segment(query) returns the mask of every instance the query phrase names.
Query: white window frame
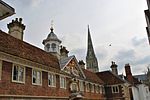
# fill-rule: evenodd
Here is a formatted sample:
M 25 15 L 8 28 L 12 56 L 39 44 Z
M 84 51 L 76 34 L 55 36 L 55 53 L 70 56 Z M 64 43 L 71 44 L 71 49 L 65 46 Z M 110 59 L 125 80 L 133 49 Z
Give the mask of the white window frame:
M 2 60 L 0 60 L 0 81 L 2 77 Z
M 94 84 L 91 83 L 90 86 L 91 84 L 91 92 L 94 93 Z
M 119 93 L 119 86 L 118 85 L 114 85 L 110 88 L 112 88 L 112 93 Z
M 34 85 L 38 85 L 42 86 L 42 71 L 38 69 L 32 69 L 32 84 Z M 35 73 L 40 72 L 40 78 L 41 82 L 39 83 L 33 83 L 33 72 L 35 71 L 37 72 Z M 36 74 L 36 79 L 38 77 Z
M 86 85 L 86 92 L 90 92 L 90 83 L 87 82 Z
M 100 84 L 99 89 L 99 93 L 102 94 L 103 92 L 103 88 Z
M 66 89 L 66 77 L 65 76 L 61 76 L 60 74 L 60 88 L 65 89 Z M 62 81 L 63 79 L 63 83 Z
M 102 86 L 102 93 L 105 94 L 105 88 L 106 87 Z
M 84 91 L 84 82 L 80 80 L 79 83 L 79 85 L 80 91 Z
M 51 87 L 56 87 L 56 74 L 50 73 L 48 73 L 48 86 Z M 51 77 L 52 79 L 51 78 L 52 84 L 49 84 L 50 76 L 51 74 Z
M 12 71 L 12 82 L 21 83 L 25 83 L 25 75 L 26 71 L 25 73 L 25 67 L 21 65 L 17 64 L 13 64 Z M 19 79 L 19 75 L 17 76 L 17 80 L 14 80 L 14 68 L 15 66 L 18 67 L 19 71 L 22 67 L 23 69 L 23 81 L 20 81 Z
M 95 85 L 95 92 L 98 93 L 99 93 L 99 88 L 100 90 L 99 85 Z

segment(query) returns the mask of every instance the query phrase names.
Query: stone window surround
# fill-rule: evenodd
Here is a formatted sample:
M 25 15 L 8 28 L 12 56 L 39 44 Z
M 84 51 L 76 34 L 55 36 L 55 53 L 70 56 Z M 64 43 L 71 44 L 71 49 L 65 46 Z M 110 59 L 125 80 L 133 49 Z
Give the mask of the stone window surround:
M 37 85 L 42 86 L 42 75 L 42 70 L 34 68 L 32 70 L 32 85 Z M 37 72 L 35 73 L 40 72 L 40 80 L 41 82 L 39 83 L 33 83 L 33 71 Z M 37 74 L 36 77 L 38 77 Z
M 60 77 L 60 88 L 65 89 L 66 89 L 66 77 L 62 75 L 58 76 Z M 63 80 L 63 81 L 62 82 L 62 80 Z
M 18 64 L 14 64 L 13 62 L 12 71 L 12 82 L 20 83 L 24 83 L 25 85 L 25 72 L 26 74 L 25 70 L 25 66 Z M 13 79 L 14 73 L 14 67 L 17 66 L 18 66 L 20 70 L 21 66 L 23 69 L 23 81 L 15 80 Z M 18 76 L 17 78 L 19 78 Z
M 79 85 L 80 91 L 84 91 L 84 81 L 83 80 L 79 80 Z M 81 86 L 81 84 L 82 84 L 82 85 Z
M 90 83 L 91 88 L 91 92 L 94 93 L 94 84 L 92 83 Z
M 119 86 L 117 85 L 113 85 L 112 87 L 111 85 L 112 93 L 119 93 Z
M 51 87 L 56 87 L 56 74 L 48 72 L 48 86 Z M 49 81 L 50 76 L 49 78 L 50 74 L 52 79 L 50 80 L 52 80 L 52 84 L 50 86 Z

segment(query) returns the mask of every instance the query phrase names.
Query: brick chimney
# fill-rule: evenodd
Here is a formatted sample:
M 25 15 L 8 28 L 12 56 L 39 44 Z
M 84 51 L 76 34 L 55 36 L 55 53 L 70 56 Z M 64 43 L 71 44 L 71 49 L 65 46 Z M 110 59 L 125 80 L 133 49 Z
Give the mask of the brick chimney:
M 133 77 L 131 72 L 130 65 L 129 64 L 125 64 L 125 70 L 127 82 L 128 81 L 130 82 L 133 83 Z
M 68 55 L 69 52 L 66 48 L 66 47 L 61 46 L 60 53 L 60 58 L 64 58 L 69 56 Z
M 112 73 L 116 75 L 118 75 L 118 72 L 117 67 L 119 67 L 115 64 L 116 63 L 112 61 L 112 64 L 110 68 L 112 69 Z
M 79 62 L 78 63 L 81 68 L 85 69 L 85 64 L 83 60 L 79 60 Z
M 18 18 L 14 19 L 16 20 L 12 20 L 12 22 L 8 24 L 7 25 L 8 29 L 9 29 L 8 33 L 12 36 L 18 39 L 23 40 L 23 36 L 24 32 L 23 31 L 25 30 L 25 26 L 26 25 L 22 24 L 22 18 L 19 18 L 19 21 Z

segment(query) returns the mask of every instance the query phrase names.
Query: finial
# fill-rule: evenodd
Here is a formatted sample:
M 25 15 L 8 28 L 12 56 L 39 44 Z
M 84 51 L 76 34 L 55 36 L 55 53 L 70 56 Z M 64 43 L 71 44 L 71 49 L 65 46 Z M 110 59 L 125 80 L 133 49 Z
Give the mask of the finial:
M 51 20 L 51 28 L 50 29 L 52 33 L 53 31 L 53 20 Z
M 89 30 L 89 24 L 87 25 L 88 27 Z

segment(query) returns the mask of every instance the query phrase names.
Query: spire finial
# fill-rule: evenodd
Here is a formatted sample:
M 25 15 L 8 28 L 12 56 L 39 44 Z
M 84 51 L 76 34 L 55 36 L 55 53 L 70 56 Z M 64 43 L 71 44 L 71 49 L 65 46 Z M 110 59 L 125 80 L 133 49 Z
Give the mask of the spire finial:
M 52 33 L 53 31 L 53 24 L 54 26 L 53 22 L 55 21 L 51 20 L 51 28 L 50 29 Z
M 88 25 L 88 33 L 89 31 L 89 23 Z

